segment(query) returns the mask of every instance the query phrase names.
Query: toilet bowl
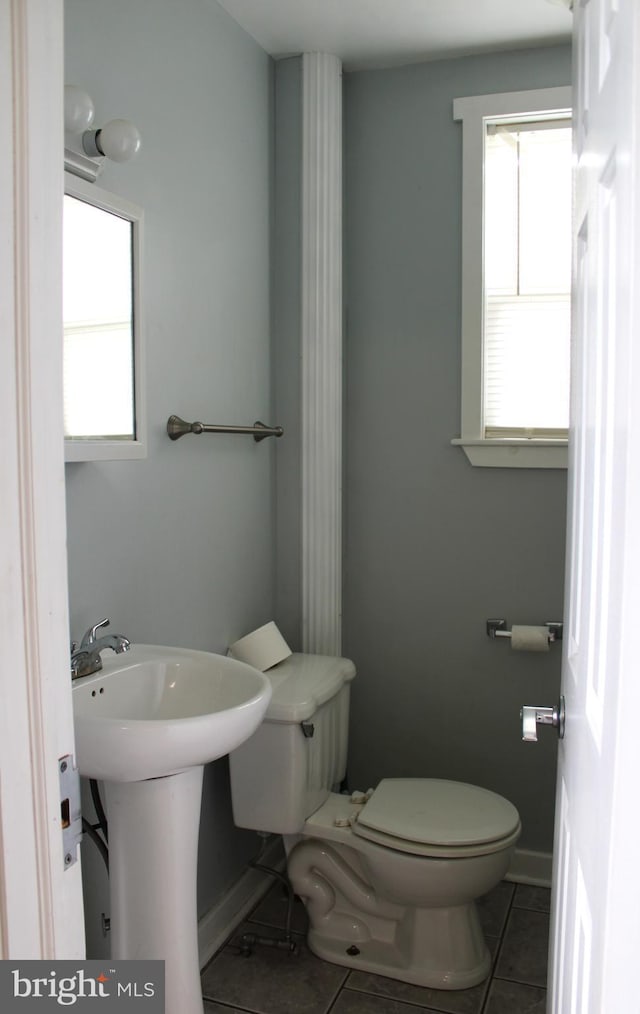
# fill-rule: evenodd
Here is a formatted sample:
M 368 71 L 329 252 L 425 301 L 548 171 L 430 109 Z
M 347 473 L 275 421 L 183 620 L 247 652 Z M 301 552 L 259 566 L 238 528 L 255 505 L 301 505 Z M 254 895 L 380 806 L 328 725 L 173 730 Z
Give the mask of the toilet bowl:
M 424 779 L 383 779 L 366 804 L 355 806 L 350 797 L 333 794 L 305 823 L 299 840 L 289 838 L 288 873 L 295 892 L 304 900 L 310 916 L 309 947 L 319 956 L 333 962 L 434 988 L 463 989 L 479 983 L 490 973 L 490 957 L 478 920 L 475 899 L 491 890 L 504 877 L 521 828 L 517 812 L 508 801 L 477 787 L 455 782 Z M 407 839 L 407 815 L 414 816 L 417 808 L 423 819 Z M 446 820 L 437 805 L 446 798 Z
M 274 687 L 271 704 L 257 733 L 229 756 L 234 820 L 238 826 L 284 834 L 289 880 L 307 907 L 309 918 L 308 946 L 316 955 L 332 962 L 432 988 L 461 990 L 479 983 L 490 973 L 490 957 L 478 919 L 475 900 L 495 887 L 507 871 L 520 830 L 518 811 L 508 800 L 481 787 L 440 779 L 418 778 L 383 779 L 373 791 L 344 795 L 331 790 L 345 778 L 349 691 L 355 670 L 350 660 L 311 655 L 294 655 L 268 673 Z

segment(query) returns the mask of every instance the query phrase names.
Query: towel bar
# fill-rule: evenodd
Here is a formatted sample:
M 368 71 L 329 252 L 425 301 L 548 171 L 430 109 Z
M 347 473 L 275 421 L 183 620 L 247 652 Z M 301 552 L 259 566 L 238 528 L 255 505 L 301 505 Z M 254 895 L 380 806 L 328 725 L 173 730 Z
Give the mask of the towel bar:
M 190 423 L 185 421 L 176 415 L 170 415 L 167 424 L 167 432 L 170 438 L 175 441 L 184 435 L 190 433 L 198 434 L 205 433 L 232 433 L 253 435 L 256 443 L 271 436 L 279 437 L 283 435 L 284 430 L 281 426 L 271 427 L 267 426 L 260 421 L 256 421 L 253 426 L 210 425 L 197 421 Z

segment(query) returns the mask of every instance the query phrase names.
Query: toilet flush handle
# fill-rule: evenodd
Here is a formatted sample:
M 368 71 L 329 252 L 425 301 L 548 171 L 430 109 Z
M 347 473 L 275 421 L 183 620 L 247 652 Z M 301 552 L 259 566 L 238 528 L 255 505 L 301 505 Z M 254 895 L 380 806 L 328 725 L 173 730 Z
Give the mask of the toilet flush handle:
M 523 706 L 520 713 L 522 721 L 522 740 L 529 742 L 537 742 L 537 724 L 551 725 L 557 728 L 559 739 L 564 738 L 565 718 L 565 702 L 562 695 L 556 708 L 528 706 Z

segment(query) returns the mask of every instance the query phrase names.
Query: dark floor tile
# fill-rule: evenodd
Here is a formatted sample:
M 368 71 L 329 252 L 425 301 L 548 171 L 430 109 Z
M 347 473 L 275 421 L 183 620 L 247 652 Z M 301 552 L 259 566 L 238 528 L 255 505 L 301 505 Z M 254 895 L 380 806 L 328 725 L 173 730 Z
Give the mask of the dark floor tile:
M 492 891 L 478 899 L 477 906 L 481 925 L 485 934 L 498 937 L 502 934 L 514 894 L 515 886 L 512 882 L 501 881 Z
M 280 948 L 257 945 L 248 958 L 240 953 L 239 941 L 246 932 L 281 940 L 286 918 L 287 899 L 281 883 L 275 884 L 222 951 L 215 956 L 202 975 L 205 1014 L 327 1014 L 400 1014 L 481 1014 L 545 1014 L 546 980 L 550 893 L 547 889 L 504 882 L 478 902 L 480 918 L 490 950 L 495 956 L 503 930 L 503 940 L 496 964 L 495 979 L 468 990 L 452 991 L 429 989 L 324 962 L 312 955 L 304 941 L 307 925 L 306 911 L 299 900 L 295 901 L 292 928 L 300 949 L 297 957 Z
M 545 1014 L 546 1008 L 546 989 L 496 979 L 491 983 L 485 1014 Z
M 471 989 L 451 991 L 427 988 L 402 982 L 370 973 L 354 970 L 350 974 L 346 984 L 348 989 L 374 995 L 387 1000 L 399 1001 L 421 1006 L 429 1010 L 434 1010 L 448 1014 L 479 1014 L 487 989 L 487 981 Z
M 245 1014 L 237 1008 L 226 1005 L 222 1005 L 217 1003 L 205 1000 L 204 1003 L 204 1014 Z
M 550 912 L 551 900 L 551 892 L 549 888 L 540 887 L 531 885 L 517 884 L 513 903 L 515 907 L 530 909 L 545 912 Z
M 347 969 L 320 960 L 310 953 L 303 940 L 299 938 L 299 952 L 296 956 L 275 947 L 257 946 L 251 955 L 246 957 L 241 954 L 236 942 L 244 932 L 255 931 L 255 924 L 245 923 L 234 937 L 232 942 L 214 957 L 202 974 L 202 991 L 205 998 L 261 1014 L 325 1014 L 347 976 Z M 263 932 L 265 936 L 276 937 L 278 933 L 265 926 Z
M 507 924 L 502 945 L 495 968 L 495 976 L 539 987 L 546 987 L 549 929 L 549 914 L 523 909 L 512 908 Z
M 493 959 L 495 959 L 497 955 L 500 943 L 500 938 L 496 937 L 489 936 L 485 933 L 485 941 L 487 945 L 489 951 Z
M 349 989 L 343 989 L 331 1010 L 331 1014 L 418 1014 L 422 1011 L 426 1014 L 432 1009 L 418 1007 L 398 1001 L 369 994 L 354 992 Z
M 253 911 L 249 917 L 249 921 L 284 929 L 286 924 L 288 901 L 287 891 L 281 883 L 277 882 L 267 893 L 261 902 Z M 291 926 L 292 931 L 305 935 L 308 928 L 308 917 L 303 903 L 298 897 L 294 897 Z

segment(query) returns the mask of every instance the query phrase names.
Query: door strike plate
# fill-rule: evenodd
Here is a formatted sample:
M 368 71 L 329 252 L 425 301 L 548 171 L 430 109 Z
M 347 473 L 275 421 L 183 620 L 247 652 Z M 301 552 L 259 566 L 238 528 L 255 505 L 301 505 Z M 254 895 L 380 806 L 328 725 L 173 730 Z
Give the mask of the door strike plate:
M 82 839 L 82 821 L 80 787 L 80 775 L 74 764 L 72 755 L 65 755 L 59 759 L 60 810 L 63 850 L 63 862 L 65 870 L 77 862 L 77 849 Z

